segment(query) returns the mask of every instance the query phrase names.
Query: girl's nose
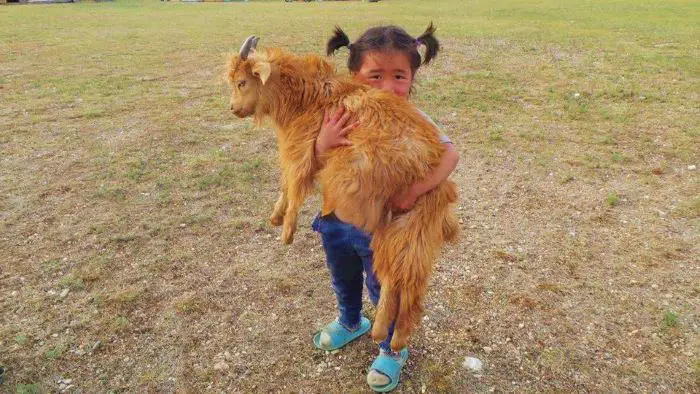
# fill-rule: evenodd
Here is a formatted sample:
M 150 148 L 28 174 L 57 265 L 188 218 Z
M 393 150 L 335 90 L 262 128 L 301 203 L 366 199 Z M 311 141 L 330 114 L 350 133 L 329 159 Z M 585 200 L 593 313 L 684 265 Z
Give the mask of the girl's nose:
M 394 93 L 397 93 L 395 84 L 388 80 L 385 80 L 382 85 L 382 90 L 387 91 Z

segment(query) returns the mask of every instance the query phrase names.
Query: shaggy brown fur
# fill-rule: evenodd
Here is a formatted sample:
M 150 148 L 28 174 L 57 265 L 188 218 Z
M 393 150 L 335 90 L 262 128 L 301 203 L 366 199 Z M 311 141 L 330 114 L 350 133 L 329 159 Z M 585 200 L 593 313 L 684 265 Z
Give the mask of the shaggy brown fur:
M 379 306 L 372 333 L 373 339 L 379 342 L 386 338 L 390 322 L 396 318 L 395 332 L 391 344 L 392 349 L 399 350 L 407 344 L 408 338 L 420 321 L 428 278 L 443 242 L 455 239 L 459 229 L 451 207 L 457 198 L 455 183 L 447 181 L 418 199 L 413 209 L 404 214 L 392 217 L 389 200 L 393 196 L 404 191 L 413 183 L 424 178 L 439 163 L 445 148 L 439 141 L 439 131 L 407 101 L 390 93 L 377 90 L 336 75 L 332 65 L 317 55 L 296 56 L 279 49 L 270 49 L 250 56 L 232 56 L 229 66 L 228 79 L 232 89 L 231 108 L 238 117 L 254 116 L 258 122 L 269 117 L 276 125 L 282 171 L 281 192 L 270 219 L 273 225 L 283 225 L 282 241 L 286 244 L 292 242 L 300 206 L 313 189 L 314 179 L 319 179 L 323 197 L 322 214 L 334 212 L 339 218 L 373 234 L 374 268 L 382 287 Z M 315 141 L 322 125 L 324 109 L 343 107 L 361 124 L 348 135 L 352 145 L 329 150 L 322 159 L 325 164 L 322 169 L 318 168 L 314 153 Z

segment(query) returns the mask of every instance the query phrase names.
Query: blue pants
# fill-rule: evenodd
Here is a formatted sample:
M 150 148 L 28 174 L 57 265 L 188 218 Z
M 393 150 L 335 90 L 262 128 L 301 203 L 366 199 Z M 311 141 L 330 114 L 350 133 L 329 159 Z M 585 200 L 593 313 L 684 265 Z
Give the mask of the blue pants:
M 368 291 L 371 302 L 376 306 L 379 300 L 380 292 L 380 285 L 373 270 L 373 252 L 370 247 L 371 235 L 367 234 L 350 224 L 339 220 L 334 214 L 323 216 L 318 215 L 314 220 L 312 226 L 313 230 L 320 233 L 327 260 L 327 265 L 331 274 L 332 286 L 335 292 L 339 308 L 340 315 L 339 319 L 340 323 L 349 328 L 357 327 L 360 321 L 362 305 L 363 277 L 363 270 L 365 274 L 364 281 Z M 390 326 L 388 338 L 380 344 L 380 349 L 389 350 L 394 327 L 393 322 Z

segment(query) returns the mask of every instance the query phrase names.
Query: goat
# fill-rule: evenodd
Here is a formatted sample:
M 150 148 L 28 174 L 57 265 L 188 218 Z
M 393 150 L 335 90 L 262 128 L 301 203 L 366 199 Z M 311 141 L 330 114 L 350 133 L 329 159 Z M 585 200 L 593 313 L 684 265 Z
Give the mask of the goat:
M 381 295 L 371 336 L 377 343 L 387 338 L 390 322 L 395 319 L 395 332 L 391 342 L 391 349 L 399 350 L 406 346 L 408 338 L 420 321 L 428 278 L 443 242 L 456 239 L 459 227 L 451 207 L 458 197 L 455 184 L 448 180 L 419 198 L 411 210 L 398 216 L 391 216 L 390 198 L 422 179 L 439 164 L 445 148 L 439 140 L 439 131 L 407 101 L 391 93 L 375 89 L 336 74 L 335 69 L 328 61 L 317 55 L 297 56 L 278 48 L 255 52 L 258 39 L 252 35 L 245 41 L 238 54 L 231 57 L 227 76 L 231 89 L 231 109 L 238 118 L 253 116 L 257 123 L 269 118 L 275 125 L 281 165 L 281 191 L 270 218 L 272 225 L 283 225 L 282 240 L 285 244 L 292 243 L 300 207 L 318 179 L 322 195 L 322 214 L 335 213 L 337 217 L 373 234 L 374 268 L 381 285 Z M 328 150 L 322 159 L 325 165 L 320 169 L 315 156 L 315 140 L 321 129 L 324 109 L 342 106 L 360 123 L 348 136 L 353 145 Z

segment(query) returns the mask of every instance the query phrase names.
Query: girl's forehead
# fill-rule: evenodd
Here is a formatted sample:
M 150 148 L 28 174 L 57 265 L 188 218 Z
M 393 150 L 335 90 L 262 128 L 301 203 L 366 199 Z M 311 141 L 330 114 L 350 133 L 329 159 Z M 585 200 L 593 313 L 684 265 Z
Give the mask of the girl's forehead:
M 388 70 L 396 70 L 398 69 L 410 72 L 411 66 L 408 54 L 397 51 L 369 51 L 363 54 L 362 68 L 365 69 Z

